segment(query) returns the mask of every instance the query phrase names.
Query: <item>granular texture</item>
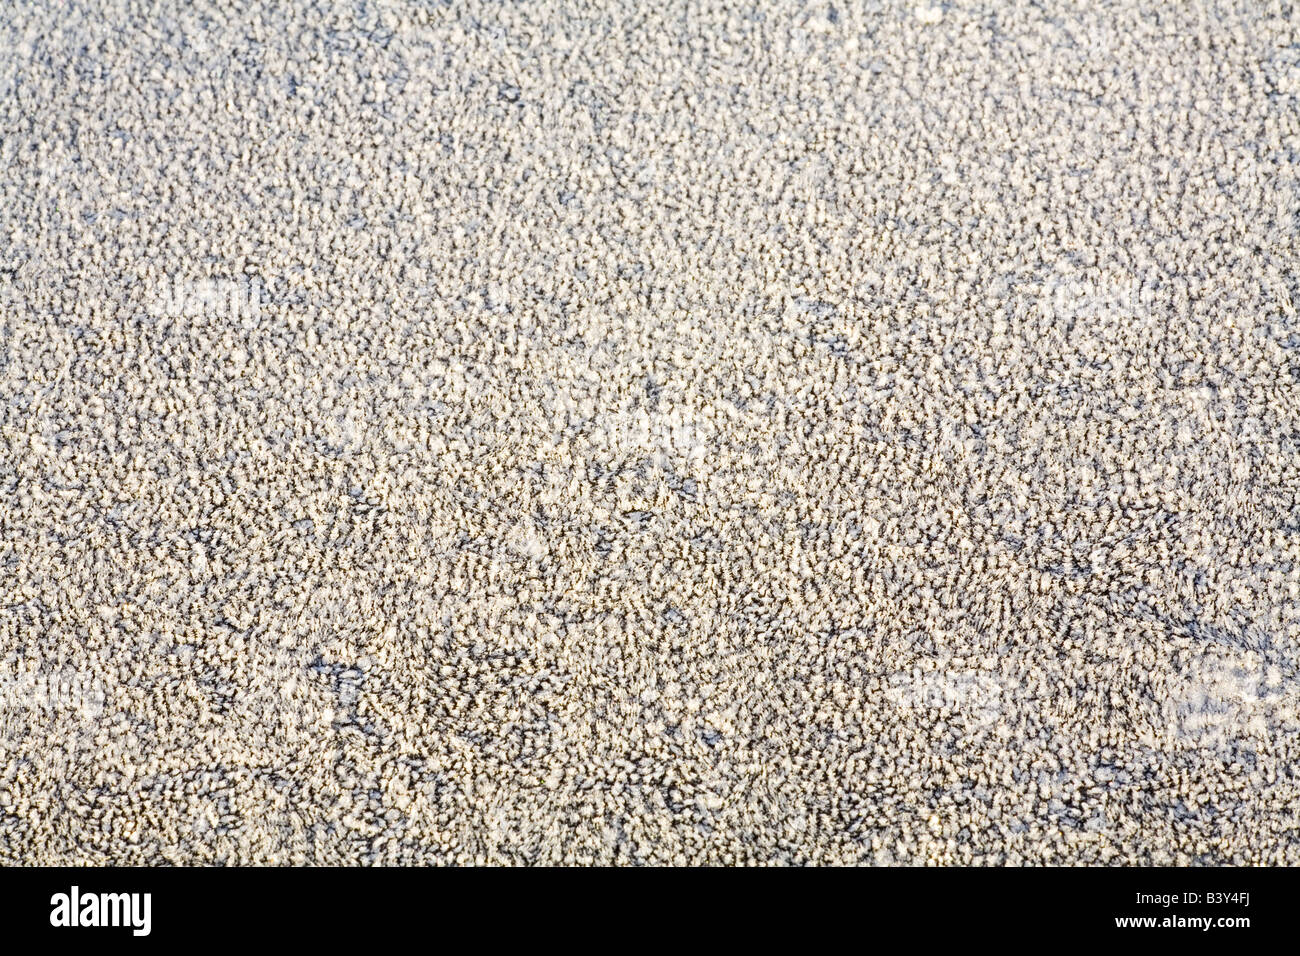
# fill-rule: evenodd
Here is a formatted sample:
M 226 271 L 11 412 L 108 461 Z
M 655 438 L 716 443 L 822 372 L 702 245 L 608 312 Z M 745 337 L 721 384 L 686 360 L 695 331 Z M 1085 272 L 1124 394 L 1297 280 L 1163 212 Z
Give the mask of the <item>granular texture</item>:
M 1283 2 L 700 2 L 216 3 L 23 0 L 0 28 L 0 863 L 978 863 L 1300 863 L 1300 323 L 1296 322 L 1300 143 L 1300 10 Z

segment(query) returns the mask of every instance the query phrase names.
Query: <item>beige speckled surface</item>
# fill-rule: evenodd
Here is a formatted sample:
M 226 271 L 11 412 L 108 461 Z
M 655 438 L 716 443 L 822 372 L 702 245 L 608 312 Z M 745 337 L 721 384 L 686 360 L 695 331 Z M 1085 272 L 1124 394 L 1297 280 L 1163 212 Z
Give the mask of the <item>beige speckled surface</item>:
M 624 3 L 288 4 L 29 2 L 7 12 L 0 30 L 0 863 L 703 863 L 1300 863 L 1300 518 L 1300 324 L 1297 320 L 1300 13 L 1292 3 Z

